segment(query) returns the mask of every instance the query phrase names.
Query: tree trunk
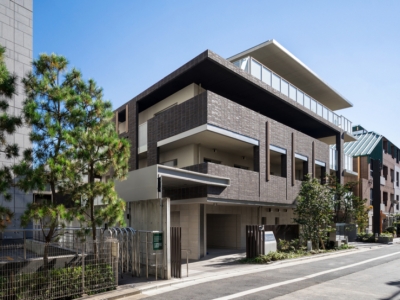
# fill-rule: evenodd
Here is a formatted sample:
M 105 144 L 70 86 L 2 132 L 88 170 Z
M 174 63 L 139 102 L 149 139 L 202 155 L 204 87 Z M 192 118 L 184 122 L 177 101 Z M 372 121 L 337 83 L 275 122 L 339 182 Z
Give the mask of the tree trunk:
M 48 268 L 49 264 L 48 257 L 49 244 L 47 240 L 47 237 L 46 240 L 44 248 L 43 260 L 44 266 L 43 264 L 45 274 L 47 275 L 48 273 Z
M 95 219 L 94 212 L 94 199 L 92 198 L 87 200 L 90 201 L 90 215 L 92 228 L 92 232 L 93 246 L 94 254 L 96 258 L 96 260 L 98 255 L 97 246 L 97 239 L 96 241 L 97 236 Z

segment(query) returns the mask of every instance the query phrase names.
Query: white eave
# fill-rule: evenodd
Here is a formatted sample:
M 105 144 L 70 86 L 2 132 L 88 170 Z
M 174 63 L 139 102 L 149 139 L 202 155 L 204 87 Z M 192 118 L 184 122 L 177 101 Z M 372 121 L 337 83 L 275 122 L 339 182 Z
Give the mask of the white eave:
M 290 52 L 276 41 L 272 39 L 240 53 L 229 58 L 227 60 L 232 62 L 245 57 L 250 56 L 254 58 L 279 75 L 286 79 L 292 84 L 306 93 L 333 111 L 354 106 L 354 105 L 326 83 L 321 78 Z

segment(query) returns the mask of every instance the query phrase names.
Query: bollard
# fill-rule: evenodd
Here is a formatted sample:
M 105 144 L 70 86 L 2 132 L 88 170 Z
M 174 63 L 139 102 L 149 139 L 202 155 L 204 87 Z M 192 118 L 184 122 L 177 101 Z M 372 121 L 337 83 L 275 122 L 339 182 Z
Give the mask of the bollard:
M 189 277 L 189 271 L 188 258 L 188 251 L 186 251 L 187 265 L 187 277 Z
M 308 240 L 310 241 L 307 241 L 307 251 L 312 251 L 312 241 Z

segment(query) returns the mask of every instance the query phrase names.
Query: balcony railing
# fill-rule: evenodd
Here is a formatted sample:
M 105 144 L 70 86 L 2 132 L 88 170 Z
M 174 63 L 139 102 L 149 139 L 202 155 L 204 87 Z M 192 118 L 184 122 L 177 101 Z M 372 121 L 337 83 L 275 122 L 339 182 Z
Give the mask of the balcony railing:
M 277 90 L 286 96 L 310 110 L 331 123 L 341 128 L 348 133 L 352 133 L 352 123 L 344 117 L 338 115 L 287 81 L 250 56 L 249 56 L 232 63 L 238 67 Z

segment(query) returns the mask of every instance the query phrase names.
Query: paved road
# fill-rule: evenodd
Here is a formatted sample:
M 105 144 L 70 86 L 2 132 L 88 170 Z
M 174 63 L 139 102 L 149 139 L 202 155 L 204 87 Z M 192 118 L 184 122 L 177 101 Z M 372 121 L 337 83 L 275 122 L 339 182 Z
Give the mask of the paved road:
M 167 299 L 217 299 L 221 300 L 236 299 L 286 299 L 290 300 L 301 299 L 400 299 L 400 244 L 380 248 L 375 250 L 359 252 L 349 255 L 321 260 L 299 265 L 283 266 L 277 269 L 249 274 L 190 286 L 182 288 L 171 287 L 158 290 L 149 291 L 143 294 L 128 299 L 138 299 L 145 298 L 150 300 Z

